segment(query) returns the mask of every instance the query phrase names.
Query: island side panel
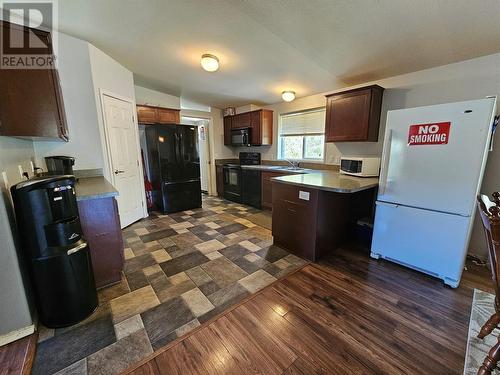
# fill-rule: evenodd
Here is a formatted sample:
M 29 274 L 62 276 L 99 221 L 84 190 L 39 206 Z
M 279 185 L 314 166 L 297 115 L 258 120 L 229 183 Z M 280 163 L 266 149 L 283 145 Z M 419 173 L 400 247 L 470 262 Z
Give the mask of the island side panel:
M 82 228 L 85 240 L 89 243 L 96 286 L 100 288 L 120 281 L 124 264 L 124 251 L 123 240 L 121 232 L 117 203 L 114 197 L 104 198 L 88 199 L 78 201 L 78 206 Z

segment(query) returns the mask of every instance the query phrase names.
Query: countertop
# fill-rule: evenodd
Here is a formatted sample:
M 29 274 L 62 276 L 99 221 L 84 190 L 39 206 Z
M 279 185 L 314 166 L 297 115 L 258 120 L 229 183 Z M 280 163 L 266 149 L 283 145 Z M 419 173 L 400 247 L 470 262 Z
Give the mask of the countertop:
M 75 186 L 77 201 L 92 199 L 106 198 L 118 196 L 119 194 L 112 184 L 107 181 L 103 176 L 98 177 L 78 178 Z
M 312 171 L 304 173 L 271 178 L 272 181 L 299 186 L 302 186 L 327 191 L 341 193 L 353 193 L 372 188 L 378 186 L 379 180 L 377 177 L 366 178 L 350 176 L 331 171 Z

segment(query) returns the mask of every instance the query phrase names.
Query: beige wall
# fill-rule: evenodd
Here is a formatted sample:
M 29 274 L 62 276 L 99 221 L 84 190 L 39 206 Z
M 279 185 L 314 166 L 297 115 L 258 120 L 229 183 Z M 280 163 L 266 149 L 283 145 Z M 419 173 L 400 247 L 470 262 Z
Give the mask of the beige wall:
M 385 130 L 386 115 L 388 110 L 482 98 L 491 95 L 500 95 L 500 53 L 487 56 L 389 78 L 373 82 L 368 82 L 361 86 L 376 83 L 385 87 L 382 109 L 379 137 L 379 142 L 353 143 L 327 143 L 325 161 L 334 164 L 340 155 L 380 155 L 382 150 L 382 143 Z M 325 96 L 328 92 L 297 99 L 290 103 L 283 102 L 265 107 L 274 111 L 274 135 L 278 134 L 279 118 L 280 114 L 300 110 L 320 107 L 325 105 Z M 500 147 L 497 147 L 490 153 L 482 186 L 482 192 L 487 193 L 500 190 Z M 480 223 L 477 217 L 476 218 L 469 248 L 470 253 L 486 256 L 487 252 Z M 277 153 L 276 135 L 272 146 L 247 148 L 244 150 L 261 152 L 263 159 L 276 159 Z M 224 148 L 224 157 L 232 154 L 233 158 L 240 149 L 230 149 Z M 219 143 L 224 139 L 219 136 Z M 223 146 L 215 146 L 221 150 Z M 497 146 L 500 140 L 496 139 Z

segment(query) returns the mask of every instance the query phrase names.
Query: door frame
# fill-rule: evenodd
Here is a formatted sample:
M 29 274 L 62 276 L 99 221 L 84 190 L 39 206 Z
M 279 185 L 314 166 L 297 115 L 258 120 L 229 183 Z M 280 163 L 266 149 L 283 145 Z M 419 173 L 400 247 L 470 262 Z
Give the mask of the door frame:
M 214 163 L 212 160 L 211 134 L 211 130 L 213 127 L 213 120 L 211 116 L 206 115 L 204 116 L 200 114 L 196 113 L 198 111 L 185 110 L 181 110 L 180 116 L 181 118 L 181 125 L 182 123 L 182 117 L 195 118 L 201 120 L 205 120 L 209 123 L 206 128 L 207 143 L 208 147 L 208 171 L 207 176 L 208 182 L 207 180 L 208 189 L 207 191 L 208 195 L 212 195 L 212 166 Z
M 106 96 L 129 103 L 131 105 L 132 109 L 133 122 L 135 127 L 135 141 L 138 158 L 138 163 L 137 167 L 139 173 L 140 181 L 144 181 L 143 165 L 142 161 L 139 134 L 139 130 L 136 109 L 136 104 L 134 99 L 121 96 L 107 90 L 99 89 L 99 97 L 101 108 L 101 112 L 103 120 L 103 126 L 106 150 L 106 162 L 108 166 L 109 174 L 111 181 L 110 181 L 115 187 L 115 180 L 114 175 L 112 172 L 112 159 L 109 135 L 109 130 L 105 114 L 104 97 Z M 140 185 L 144 188 L 141 189 L 141 202 L 143 209 L 143 218 L 148 217 L 147 205 L 144 186 Z

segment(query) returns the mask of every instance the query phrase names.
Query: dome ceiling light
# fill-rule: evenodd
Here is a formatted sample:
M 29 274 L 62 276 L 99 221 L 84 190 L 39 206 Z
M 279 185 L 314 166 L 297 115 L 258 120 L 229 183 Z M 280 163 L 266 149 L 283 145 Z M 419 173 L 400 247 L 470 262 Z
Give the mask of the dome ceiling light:
M 282 91 L 282 99 L 286 102 L 290 102 L 294 100 L 295 98 L 295 91 L 286 90 L 288 91 Z
M 204 70 L 210 72 L 214 72 L 218 70 L 219 68 L 219 60 L 216 55 L 208 54 L 203 54 L 201 58 L 201 65 Z

